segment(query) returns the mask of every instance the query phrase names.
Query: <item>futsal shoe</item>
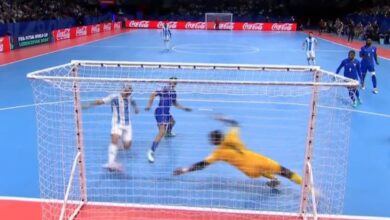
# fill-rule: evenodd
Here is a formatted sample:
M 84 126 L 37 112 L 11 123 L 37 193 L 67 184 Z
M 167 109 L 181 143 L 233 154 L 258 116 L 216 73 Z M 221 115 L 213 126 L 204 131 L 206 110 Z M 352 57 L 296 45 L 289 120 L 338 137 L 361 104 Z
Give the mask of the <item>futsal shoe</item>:
M 121 164 L 117 162 L 113 162 L 111 163 L 107 163 L 103 165 L 103 169 L 104 168 L 110 171 L 111 172 L 122 172 L 123 170 L 123 168 Z
M 378 94 L 379 92 L 380 91 L 376 88 L 374 88 L 372 92 L 375 94 Z
M 276 179 L 275 179 L 268 181 L 266 184 L 267 186 L 271 188 L 275 188 L 280 185 L 280 181 Z
M 358 106 L 358 102 L 356 101 L 354 101 L 352 105 L 353 108 L 356 108 Z
M 364 90 L 365 90 L 365 85 L 362 85 L 361 89 Z
M 359 98 L 357 98 L 357 104 L 360 105 L 363 103 L 361 99 Z
M 155 159 L 154 158 L 154 152 L 151 150 L 149 150 L 147 154 L 148 161 L 151 163 L 154 163 Z
M 174 137 L 177 135 L 173 132 L 169 132 L 168 134 L 168 131 L 165 135 L 165 137 Z

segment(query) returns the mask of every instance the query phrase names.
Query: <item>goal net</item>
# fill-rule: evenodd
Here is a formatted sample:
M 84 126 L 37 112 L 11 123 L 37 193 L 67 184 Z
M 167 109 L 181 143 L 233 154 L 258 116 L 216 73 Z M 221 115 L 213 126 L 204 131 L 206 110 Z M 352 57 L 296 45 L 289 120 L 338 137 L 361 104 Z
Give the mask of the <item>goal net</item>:
M 317 214 L 341 214 L 344 199 L 348 148 L 351 119 L 350 102 L 346 87 L 357 87 L 359 83 L 314 67 L 250 65 L 164 63 L 111 62 L 101 61 L 72 61 L 71 63 L 34 72 L 27 75 L 31 80 L 36 106 L 40 184 L 41 196 L 44 200 L 42 211 L 43 219 L 237 219 L 241 220 L 258 219 L 278 219 L 317 218 Z M 302 176 L 303 184 L 299 185 L 281 176 L 275 175 L 282 182 L 275 188 L 268 187 L 268 178 L 250 178 L 234 167 L 222 161 L 214 163 L 204 169 L 178 176 L 171 175 L 176 168 L 187 167 L 206 158 L 216 148 L 207 141 L 209 132 L 216 129 L 226 132 L 229 128 L 211 117 L 216 114 L 222 114 L 239 122 L 241 138 L 247 148 L 276 161 L 285 167 Z M 111 172 L 101 167 L 107 162 L 111 128 L 112 112 L 110 103 L 83 110 L 83 104 L 122 92 L 124 84 L 133 86 L 132 98 L 141 111 L 137 114 L 129 113 L 133 131 L 132 145 L 129 150 L 120 149 L 116 160 L 123 165 L 123 172 Z M 194 110 L 186 113 L 172 106 L 171 113 L 177 122 L 174 128 L 177 137 L 163 138 L 155 154 L 156 163 L 150 164 L 147 160 L 147 153 L 158 131 L 153 111 L 144 111 L 151 94 L 167 85 L 171 76 L 178 77 L 176 86 L 177 102 Z M 153 109 L 157 106 L 159 100 L 154 100 Z
M 231 13 L 205 13 L 205 17 L 206 27 L 208 30 L 231 30 L 233 29 L 233 25 L 231 25 L 233 21 L 233 14 Z

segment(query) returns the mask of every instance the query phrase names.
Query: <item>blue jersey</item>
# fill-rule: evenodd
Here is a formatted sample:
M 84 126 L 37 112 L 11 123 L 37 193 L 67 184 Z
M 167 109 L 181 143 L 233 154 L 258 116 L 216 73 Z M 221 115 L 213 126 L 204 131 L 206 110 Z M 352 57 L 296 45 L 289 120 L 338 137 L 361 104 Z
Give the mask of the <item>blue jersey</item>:
M 156 114 L 160 114 L 169 115 L 170 113 L 170 107 L 174 104 L 176 104 L 176 91 L 174 90 L 169 86 L 166 86 L 161 89 L 161 90 L 155 92 L 157 93 L 156 95 L 160 98 L 158 106 L 156 109 Z
M 109 96 L 105 98 L 103 98 L 103 102 L 106 104 L 111 104 L 112 116 L 112 125 L 117 124 L 124 126 L 122 125 L 130 125 L 130 116 L 129 111 L 130 113 L 131 100 L 131 96 L 126 97 L 128 98 L 123 98 L 121 94 L 115 94 Z
M 169 28 L 164 26 L 162 29 L 162 36 L 164 40 L 170 40 L 171 36 L 171 32 Z
M 368 46 L 366 45 L 362 47 L 359 53 L 359 54 L 362 59 L 361 58 L 362 65 L 367 65 L 367 66 L 371 65 L 374 66 L 374 61 L 377 61 L 377 51 L 376 47 L 372 46 Z
M 337 75 L 341 69 L 342 68 L 344 68 L 344 76 L 355 80 L 361 80 L 362 78 L 360 66 L 360 62 L 359 61 L 355 59 L 351 60 L 347 58 L 343 60 L 337 69 L 336 71 Z

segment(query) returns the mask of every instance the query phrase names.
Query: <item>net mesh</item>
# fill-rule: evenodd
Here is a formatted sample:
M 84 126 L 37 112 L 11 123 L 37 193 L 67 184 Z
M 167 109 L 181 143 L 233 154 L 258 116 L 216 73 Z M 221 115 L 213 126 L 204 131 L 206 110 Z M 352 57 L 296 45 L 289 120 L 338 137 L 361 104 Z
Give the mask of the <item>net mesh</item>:
M 206 13 L 205 16 L 205 21 L 207 25 L 207 29 L 220 29 L 220 27 L 216 27 L 216 23 L 232 23 L 233 21 L 233 14 L 231 13 Z M 232 26 L 229 26 L 229 28 L 222 28 L 225 29 L 232 29 Z
M 314 70 L 293 71 L 289 69 L 267 70 L 218 69 L 212 66 L 199 68 L 162 68 L 160 64 L 154 67 L 115 65 L 75 65 L 70 64 L 35 73 L 31 76 L 36 106 L 41 197 L 47 200 L 43 206 L 43 219 L 52 219 L 60 216 L 73 162 L 78 152 L 76 123 L 78 112 L 82 120 L 83 160 L 85 167 L 86 198 L 84 199 L 80 186 L 83 181 L 79 174 L 83 171 L 78 164 L 73 178 L 65 211 L 65 219 L 72 216 L 83 199 L 88 201 L 77 214 L 79 219 L 159 219 L 255 219 L 257 215 L 265 218 L 292 219 L 291 214 L 299 214 L 302 191 L 300 186 L 280 176 L 281 185 L 275 189 L 268 188 L 265 178 L 250 178 L 228 164 L 220 162 L 211 165 L 203 170 L 180 176 L 173 176 L 172 171 L 179 167 L 185 167 L 202 160 L 214 150 L 206 138 L 209 132 L 216 129 L 227 130 L 221 123 L 211 119 L 210 114 L 222 113 L 240 122 L 242 139 L 249 149 L 271 158 L 303 176 L 304 159 L 313 86 L 296 84 L 314 82 Z M 351 117 L 349 96 L 344 86 L 339 86 L 347 80 L 320 71 L 318 94 L 312 163 L 318 211 L 322 214 L 338 214 L 342 211 L 346 177 L 347 155 Z M 156 153 L 156 162 L 152 164 L 147 163 L 146 154 L 157 132 L 153 111 L 130 115 L 133 129 L 133 143 L 130 150 L 119 150 L 118 159 L 126 171 L 120 173 L 110 172 L 101 167 L 107 160 L 108 146 L 111 140 L 110 134 L 112 113 L 110 105 L 103 105 L 86 110 L 76 109 L 75 94 L 80 97 L 82 103 L 96 100 L 121 91 L 125 82 L 133 86 L 132 98 L 140 109 L 144 109 L 151 93 L 166 85 L 168 79 L 173 76 L 179 78 L 176 89 L 178 102 L 193 109 L 190 113 L 172 108 L 172 114 L 177 122 L 175 127 L 176 137 L 163 139 Z M 307 212 L 312 213 L 309 199 Z M 275 213 L 266 215 L 262 212 Z

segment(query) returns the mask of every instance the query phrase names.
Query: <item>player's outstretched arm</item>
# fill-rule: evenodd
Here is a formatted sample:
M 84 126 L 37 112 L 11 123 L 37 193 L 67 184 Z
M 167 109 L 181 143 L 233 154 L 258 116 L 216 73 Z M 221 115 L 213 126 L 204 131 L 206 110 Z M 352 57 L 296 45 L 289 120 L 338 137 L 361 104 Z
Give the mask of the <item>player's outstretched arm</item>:
M 221 115 L 216 115 L 215 114 L 214 119 L 220 121 L 229 125 L 230 126 L 235 127 L 239 127 L 239 123 L 235 120 L 227 118 L 224 116 L 220 114 Z
M 139 112 L 138 106 L 137 105 L 135 101 L 133 100 L 131 100 L 131 104 L 134 110 L 134 113 L 138 114 Z
M 155 96 L 156 98 L 157 92 L 153 92 L 150 96 L 146 107 L 145 110 L 148 111 L 150 110 L 153 103 Z
M 105 104 L 104 100 L 103 99 L 99 99 L 94 101 L 83 103 L 82 105 L 82 109 L 86 110 L 87 109 L 92 108 L 92 107 Z
M 375 61 L 378 66 L 379 64 L 377 53 L 375 48 L 374 57 Z
M 181 175 L 186 173 L 194 171 L 201 170 L 211 164 L 206 161 L 201 161 L 199 162 L 194 164 L 190 167 L 184 168 L 179 168 L 174 171 L 173 174 L 175 176 Z
M 186 107 L 178 103 L 176 99 L 173 103 L 173 105 L 177 108 L 188 112 L 192 111 L 192 109 L 188 107 Z
M 337 69 L 336 72 L 336 74 L 340 74 L 339 73 L 342 67 L 343 68 L 345 64 L 345 63 L 343 60 Z

